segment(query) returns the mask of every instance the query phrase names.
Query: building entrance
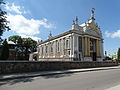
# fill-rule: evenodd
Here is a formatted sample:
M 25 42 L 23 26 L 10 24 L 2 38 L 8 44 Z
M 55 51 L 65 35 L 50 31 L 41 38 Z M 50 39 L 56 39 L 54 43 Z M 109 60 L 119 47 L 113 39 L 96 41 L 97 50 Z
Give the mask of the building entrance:
M 96 61 L 96 52 L 93 52 L 93 56 L 92 57 L 93 61 Z

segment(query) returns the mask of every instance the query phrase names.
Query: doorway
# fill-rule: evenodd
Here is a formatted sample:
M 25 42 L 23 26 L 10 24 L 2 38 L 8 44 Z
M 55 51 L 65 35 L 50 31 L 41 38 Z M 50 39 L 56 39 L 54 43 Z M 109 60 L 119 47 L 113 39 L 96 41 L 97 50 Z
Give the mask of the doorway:
M 92 57 L 93 61 L 96 61 L 96 52 L 93 52 L 93 56 Z

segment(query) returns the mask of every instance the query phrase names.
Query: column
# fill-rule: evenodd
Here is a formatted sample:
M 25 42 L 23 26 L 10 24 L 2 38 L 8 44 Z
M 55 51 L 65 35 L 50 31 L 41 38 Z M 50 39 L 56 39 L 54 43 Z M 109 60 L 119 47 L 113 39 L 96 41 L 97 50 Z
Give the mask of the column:
M 85 49 L 84 42 L 84 37 L 82 37 L 82 57 L 84 62 L 84 57 L 83 59 L 84 55 L 84 47 Z
M 63 46 L 64 42 L 63 37 L 61 40 L 61 54 L 63 57 L 64 54 L 64 50 L 63 48 L 64 44 Z
M 84 57 L 86 54 L 86 45 L 85 42 L 86 44 L 85 38 L 84 36 Z
M 50 54 L 50 41 L 48 44 L 48 53 L 47 55 L 49 58 Z
M 78 35 L 76 35 L 76 58 L 79 58 L 79 52 L 78 54 L 79 49 L 78 40 Z
M 84 44 L 85 48 L 85 56 L 87 56 L 87 37 L 85 37 L 85 46 Z
M 98 42 L 98 49 L 99 53 L 98 51 L 99 55 L 100 56 L 101 56 L 100 53 L 101 48 L 100 47 L 100 39 Z
M 87 52 L 88 50 L 87 55 L 90 56 L 90 38 L 88 36 L 88 45 L 87 43 L 88 48 L 86 49 L 88 49 Z
M 73 52 L 73 57 L 75 57 L 75 52 L 74 54 L 75 50 L 75 36 L 73 34 L 72 38 L 73 36 L 73 40 L 72 43 L 73 41 L 72 45 L 73 49 L 72 54 Z
M 55 56 L 55 49 L 56 51 L 55 45 L 55 41 L 53 41 L 53 56 Z
M 76 49 L 78 52 L 78 36 L 76 36 Z
M 65 50 L 65 38 L 63 38 L 63 54 L 66 55 Z
M 99 55 L 101 58 L 101 40 L 99 40 Z
M 61 39 L 59 39 L 59 56 L 61 56 Z
M 45 43 L 43 46 L 43 56 L 45 56 Z
M 100 55 L 100 49 L 99 45 L 99 41 L 98 38 L 96 42 L 97 52 L 97 57 L 101 56 Z
M 104 58 L 104 54 L 103 45 L 103 40 L 101 40 L 101 57 Z
M 72 34 L 70 37 L 70 41 L 69 39 L 70 43 L 69 45 L 70 51 L 70 58 L 72 55 Z
M 98 56 L 98 40 L 96 40 L 96 56 Z

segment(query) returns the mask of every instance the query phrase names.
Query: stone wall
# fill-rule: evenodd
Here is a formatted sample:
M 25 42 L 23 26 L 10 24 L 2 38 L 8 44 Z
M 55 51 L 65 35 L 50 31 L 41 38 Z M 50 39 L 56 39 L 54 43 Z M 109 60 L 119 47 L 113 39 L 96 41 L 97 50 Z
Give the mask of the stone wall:
M 0 74 L 4 74 L 17 73 L 30 72 L 43 71 L 58 70 L 73 69 L 88 68 L 94 67 L 98 67 L 113 66 L 118 65 L 118 64 L 114 62 L 109 62 L 111 61 L 107 62 L 86 62 L 70 61 L 0 61 Z

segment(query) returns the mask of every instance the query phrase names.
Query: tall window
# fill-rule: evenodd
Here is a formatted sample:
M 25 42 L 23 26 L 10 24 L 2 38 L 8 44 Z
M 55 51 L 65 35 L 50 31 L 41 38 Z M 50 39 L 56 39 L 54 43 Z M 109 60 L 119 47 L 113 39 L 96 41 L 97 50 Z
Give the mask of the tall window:
M 42 48 L 42 55 L 43 53 L 43 46 Z
M 93 39 L 90 39 L 90 51 L 93 51 Z
M 41 50 L 41 47 L 38 47 L 37 50 L 39 54 Z
M 55 43 L 55 52 L 57 52 L 57 40 Z
M 81 53 L 82 49 L 82 37 L 79 36 L 78 41 L 79 50 Z
M 68 55 L 70 55 L 70 51 L 68 51 Z
M 48 46 L 46 46 L 46 50 L 45 50 L 47 54 L 47 52 Z
M 58 42 L 58 46 L 57 44 L 58 50 L 59 52 L 59 40 Z
M 51 47 L 50 51 L 53 52 L 53 43 L 51 43 Z
M 66 48 L 70 47 L 69 46 L 69 40 L 66 40 Z

